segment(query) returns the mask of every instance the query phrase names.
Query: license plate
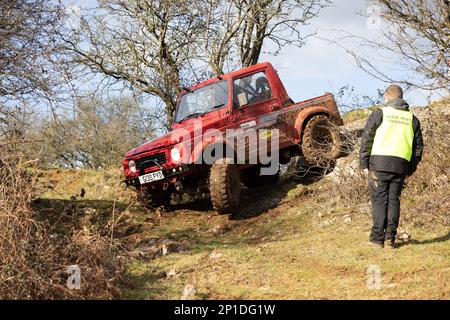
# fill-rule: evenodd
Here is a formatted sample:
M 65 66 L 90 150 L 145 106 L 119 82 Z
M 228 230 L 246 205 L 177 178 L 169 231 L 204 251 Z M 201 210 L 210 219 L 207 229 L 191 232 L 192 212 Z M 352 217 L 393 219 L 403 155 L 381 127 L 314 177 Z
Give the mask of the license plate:
M 154 172 L 140 176 L 139 177 L 140 184 L 144 184 L 160 180 L 164 179 L 164 175 L 163 175 L 162 171 L 156 171 L 158 172 Z

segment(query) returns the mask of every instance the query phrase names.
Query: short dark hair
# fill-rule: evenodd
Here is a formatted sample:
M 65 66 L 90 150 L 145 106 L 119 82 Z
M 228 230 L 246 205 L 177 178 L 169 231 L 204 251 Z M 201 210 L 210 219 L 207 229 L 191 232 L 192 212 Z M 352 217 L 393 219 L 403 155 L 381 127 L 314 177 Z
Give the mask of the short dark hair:
M 384 94 L 385 97 L 389 100 L 400 98 L 403 98 L 403 91 L 400 86 L 393 84 L 395 85 L 389 85 Z

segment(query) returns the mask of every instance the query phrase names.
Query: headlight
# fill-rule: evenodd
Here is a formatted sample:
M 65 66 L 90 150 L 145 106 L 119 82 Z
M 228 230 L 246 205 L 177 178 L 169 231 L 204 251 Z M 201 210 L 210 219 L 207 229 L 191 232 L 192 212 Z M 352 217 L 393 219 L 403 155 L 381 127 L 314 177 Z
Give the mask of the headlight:
M 137 169 L 136 168 L 136 164 L 134 160 L 130 160 L 128 164 L 129 168 L 132 173 L 136 173 Z
M 173 161 L 177 162 L 179 161 L 181 157 L 180 152 L 177 148 L 172 148 L 170 152 L 171 158 Z

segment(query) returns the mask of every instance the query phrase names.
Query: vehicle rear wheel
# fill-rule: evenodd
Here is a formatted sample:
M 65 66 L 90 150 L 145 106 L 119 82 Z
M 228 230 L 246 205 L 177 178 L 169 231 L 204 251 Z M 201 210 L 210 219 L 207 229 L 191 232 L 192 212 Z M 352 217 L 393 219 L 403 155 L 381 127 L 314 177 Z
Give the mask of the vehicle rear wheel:
M 211 200 L 214 209 L 221 214 L 233 214 L 238 207 L 240 198 L 240 176 L 236 164 L 229 163 L 230 159 L 223 158 L 215 161 L 210 170 L 210 177 L 209 181 Z
M 339 131 L 334 124 L 331 123 L 327 116 L 323 115 L 318 115 L 310 119 L 307 124 L 304 131 L 301 147 L 303 156 L 311 165 L 319 167 L 327 167 L 334 163 L 335 160 L 340 156 L 342 148 L 342 140 Z
M 242 183 L 248 188 L 252 188 L 264 185 L 268 185 L 277 183 L 279 179 L 279 169 L 276 174 L 272 175 L 260 175 L 260 166 L 255 166 L 242 170 L 240 174 Z
M 138 201 L 145 207 L 148 209 L 154 209 L 160 207 L 166 207 L 166 208 L 170 206 L 171 197 L 172 193 L 170 192 L 162 192 L 154 193 L 150 192 L 147 190 L 139 190 L 137 196 Z

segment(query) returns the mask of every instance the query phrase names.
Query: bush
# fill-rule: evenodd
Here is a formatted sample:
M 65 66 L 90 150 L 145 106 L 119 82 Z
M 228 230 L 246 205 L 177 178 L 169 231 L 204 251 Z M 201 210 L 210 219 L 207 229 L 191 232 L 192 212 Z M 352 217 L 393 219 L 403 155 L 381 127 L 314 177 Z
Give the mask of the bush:
M 449 149 L 450 135 L 450 115 L 442 113 L 437 109 L 427 108 L 423 113 L 421 118 L 424 137 L 425 148 L 422 161 L 415 173 L 407 183 L 407 187 L 402 195 L 402 210 L 405 214 L 405 219 L 410 221 L 417 225 L 431 227 L 437 227 L 441 225 L 450 226 L 450 216 L 447 211 L 450 206 L 450 198 L 449 194 L 450 186 L 450 153 Z
M 450 226 L 450 218 L 448 211 L 450 200 L 448 193 L 450 189 L 450 153 L 448 146 L 450 139 L 450 115 L 442 108 L 428 108 L 418 109 L 414 112 L 421 122 L 425 145 L 423 159 L 414 175 L 407 182 L 407 187 L 403 190 L 401 203 L 402 209 L 402 221 L 430 229 L 435 229 Z M 333 185 L 331 196 L 337 197 L 339 206 L 354 208 L 360 206 L 366 206 L 370 198 L 367 182 L 367 178 L 360 173 L 358 156 L 360 141 L 358 134 L 359 129 L 352 132 L 345 132 L 346 140 L 345 145 L 347 156 L 338 160 L 335 169 L 329 176 Z
M 0 161 L 0 227 L 2 231 L 0 235 L 0 298 L 5 299 L 50 299 L 73 298 L 114 298 L 120 295 L 115 283 L 120 280 L 122 269 L 116 258 L 114 247 L 104 238 L 97 235 L 88 235 L 81 231 L 74 231 L 68 235 L 52 234 L 50 222 L 41 219 L 34 213 L 30 205 L 33 197 L 36 183 L 36 172 L 30 168 L 25 169 L 21 161 L 16 161 L 14 166 L 5 161 Z M 68 278 L 67 267 L 76 264 L 81 268 L 81 290 L 69 290 L 65 284 Z

